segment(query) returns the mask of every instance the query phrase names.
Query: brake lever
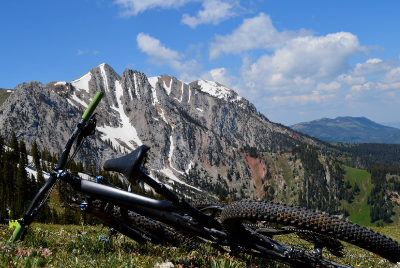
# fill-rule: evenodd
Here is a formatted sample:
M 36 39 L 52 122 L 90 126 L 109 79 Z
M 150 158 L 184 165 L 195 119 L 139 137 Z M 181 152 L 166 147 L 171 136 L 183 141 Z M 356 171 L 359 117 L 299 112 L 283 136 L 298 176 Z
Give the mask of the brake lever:
M 96 117 L 97 113 L 94 113 L 90 118 L 87 123 L 82 129 L 78 137 L 77 136 L 76 148 L 78 148 L 80 146 L 83 139 L 89 136 L 91 136 L 95 134 L 96 125 L 97 121 Z

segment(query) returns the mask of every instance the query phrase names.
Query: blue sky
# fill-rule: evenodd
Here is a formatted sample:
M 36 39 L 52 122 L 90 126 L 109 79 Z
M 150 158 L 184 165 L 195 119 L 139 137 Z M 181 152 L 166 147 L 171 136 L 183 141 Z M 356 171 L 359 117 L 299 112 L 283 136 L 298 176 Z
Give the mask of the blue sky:
M 340 116 L 364 116 L 379 123 L 399 121 L 400 93 L 400 1 L 286 1 L 194 0 L 68 0 L 46 0 L 23 1 L 2 1 L 0 5 L 0 88 L 13 88 L 20 83 L 34 80 L 42 82 L 74 80 L 92 68 L 104 62 L 110 65 L 120 74 L 127 68 L 143 72 L 150 76 L 169 74 L 187 82 L 200 79 L 214 80 L 232 89 L 255 104 L 257 108 L 272 121 L 287 125 L 326 117 L 333 118 Z

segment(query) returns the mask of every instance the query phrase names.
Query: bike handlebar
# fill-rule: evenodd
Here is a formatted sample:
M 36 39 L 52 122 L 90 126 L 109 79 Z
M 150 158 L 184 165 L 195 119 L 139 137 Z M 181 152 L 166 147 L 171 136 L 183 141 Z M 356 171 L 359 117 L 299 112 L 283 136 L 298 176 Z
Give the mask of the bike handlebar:
M 71 148 L 73 143 L 78 136 L 81 132 L 83 127 L 86 123 L 83 121 L 88 121 L 92 115 L 103 96 L 103 93 L 97 92 L 93 99 L 86 110 L 82 116 L 82 120 L 77 126 L 67 143 L 63 151 L 60 159 L 55 169 L 64 169 Z M 50 178 L 48 180 L 45 184 L 39 191 L 34 198 L 29 207 L 25 213 L 22 220 L 19 223 L 14 231 L 10 241 L 14 242 L 19 238 L 25 229 L 25 225 L 29 225 L 38 211 L 34 213 L 34 207 L 37 203 L 45 194 L 51 188 L 53 184 L 57 182 L 57 178 L 51 174 Z
M 86 121 L 88 121 L 99 103 L 103 96 L 103 93 L 99 92 L 97 92 L 95 96 L 82 116 L 82 120 L 83 119 Z
M 25 228 L 26 227 L 22 225 L 18 223 L 18 224 L 15 229 L 11 238 L 10 239 L 11 242 L 15 242 L 21 235 L 23 232 Z

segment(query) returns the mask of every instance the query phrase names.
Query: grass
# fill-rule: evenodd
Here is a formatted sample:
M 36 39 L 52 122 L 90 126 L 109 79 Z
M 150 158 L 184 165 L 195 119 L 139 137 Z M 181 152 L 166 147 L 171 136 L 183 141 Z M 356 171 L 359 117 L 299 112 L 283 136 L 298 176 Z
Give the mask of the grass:
M 360 189 L 360 194 L 353 196 L 355 197 L 352 203 L 343 202 L 344 207 L 348 210 L 350 214 L 349 218 L 352 222 L 357 223 L 364 226 L 375 226 L 371 223 L 370 212 L 370 205 L 367 204 L 367 198 L 370 194 L 371 190 L 373 186 L 371 183 L 371 174 L 364 170 L 357 169 L 346 166 L 345 167 L 346 174 L 344 179 L 349 181 L 351 186 L 354 187 L 356 181 Z
M 229 268 L 254 267 L 282 267 L 267 259 L 258 259 L 248 256 L 237 258 L 217 251 L 208 245 L 204 245 L 194 250 L 189 248 L 184 245 L 178 248 L 153 245 L 149 243 L 141 245 L 126 237 L 119 235 L 110 242 L 104 242 L 99 236 L 107 236 L 108 229 L 103 229 L 99 226 L 48 225 L 35 223 L 31 226 L 25 241 L 13 243 L 7 242 L 13 231 L 0 226 L 0 267 L 139 267 L 143 268 L 154 267 L 175 267 L 225 267 Z
M 31 226 L 24 242 L 11 243 L 7 241 L 13 232 L 0 225 L 0 267 L 131 267 L 156 268 L 177 267 L 184 268 L 189 267 L 240 268 L 249 267 L 253 268 L 260 267 L 285 267 L 269 260 L 256 258 L 245 255 L 235 257 L 217 251 L 205 244 L 194 250 L 189 248 L 184 245 L 178 248 L 147 244 L 140 245 L 133 241 L 120 235 L 108 242 L 101 241 L 100 236 L 106 236 L 108 230 L 97 226 L 48 225 L 35 223 Z M 357 254 L 363 254 L 362 258 L 356 259 L 351 253 L 353 249 L 347 248 L 347 257 L 337 260 L 339 262 L 361 267 L 393 267 L 393 265 L 379 259 L 374 255 L 357 251 Z M 373 228 L 395 239 L 400 241 L 400 227 L 395 227 Z M 295 240 L 291 235 L 282 237 L 282 243 L 291 242 Z
M 2 106 L 5 101 L 10 95 L 12 93 L 7 92 L 7 89 L 4 89 L 0 88 L 0 107 Z

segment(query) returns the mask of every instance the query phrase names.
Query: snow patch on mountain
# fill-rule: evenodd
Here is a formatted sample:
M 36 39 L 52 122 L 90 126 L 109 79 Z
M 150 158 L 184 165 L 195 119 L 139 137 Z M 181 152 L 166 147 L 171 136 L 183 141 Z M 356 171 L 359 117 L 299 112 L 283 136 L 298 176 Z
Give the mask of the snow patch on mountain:
M 54 85 L 54 86 L 61 85 L 66 85 L 66 82 L 64 81 L 58 81 L 60 82 L 56 82 Z
M 154 107 L 157 102 L 158 104 L 158 101 L 156 93 L 156 86 L 158 82 L 158 78 L 160 77 L 151 77 L 149 78 L 148 79 L 148 80 L 151 86 L 152 86 L 151 91 L 152 89 L 152 95 L 153 97 L 152 104 Z
M 173 167 L 172 162 L 172 160 L 173 152 L 175 148 L 173 140 L 173 136 L 171 134 L 170 137 L 170 144 L 169 155 L 168 159 L 170 167 L 180 174 L 183 175 L 185 174 L 181 171 L 180 171 Z
M 128 93 L 129 91 L 130 100 L 133 100 L 132 91 L 131 87 L 129 87 Z
M 73 81 L 71 81 L 72 86 L 73 86 L 78 89 L 87 91 L 89 94 L 89 81 L 91 80 L 92 76 L 91 72 L 89 72 L 87 73 L 81 77 Z
M 192 188 L 197 190 L 198 191 L 203 192 L 200 189 L 188 184 L 184 182 L 174 175 L 174 174 L 170 169 L 164 168 L 166 169 L 158 170 L 158 171 L 162 173 L 168 177 L 170 179 L 175 182 L 177 182 L 186 186 L 188 186 Z
M 79 103 L 83 106 L 87 108 L 88 106 L 89 105 L 85 103 L 85 102 L 75 95 L 75 93 L 73 94 L 71 94 L 71 98 L 75 101 Z M 76 106 L 75 104 L 74 106 Z
M 190 163 L 189 162 L 188 167 L 185 171 L 186 174 L 189 174 L 189 172 L 192 168 L 194 164 L 191 160 Z
M 167 95 L 170 95 L 172 87 L 172 77 L 170 83 L 169 87 L 167 86 L 166 85 L 164 80 L 163 85 L 167 93 Z
M 179 101 L 180 102 L 182 102 L 183 98 L 183 92 L 184 84 L 182 81 L 181 93 L 181 97 Z
M 136 76 L 136 74 L 134 74 L 134 80 L 135 94 L 140 101 L 140 96 L 137 90 L 138 86 L 138 82 Z
M 221 85 L 219 85 L 215 82 L 213 81 L 203 80 L 199 80 L 198 83 L 201 89 L 201 91 L 205 92 L 215 97 L 221 99 L 225 99 L 223 100 L 228 101 L 232 96 L 231 90 Z
M 105 69 L 105 63 L 103 63 L 99 65 L 100 69 L 104 84 L 105 90 L 109 91 L 108 83 L 107 78 L 107 77 Z
M 34 166 L 26 166 L 25 168 L 26 172 L 30 175 L 29 176 L 33 175 L 37 181 L 37 173 L 36 168 L 32 167 Z M 50 176 L 51 175 L 45 172 L 42 172 L 44 179 L 47 180 Z
M 131 149 L 135 149 L 135 147 L 131 141 L 133 141 L 135 145 L 139 146 L 142 145 L 142 142 L 138 136 L 137 132 L 135 128 L 131 123 L 123 108 L 121 98 L 123 95 L 123 90 L 120 81 L 115 81 L 116 94 L 116 98 L 118 103 L 118 107 L 111 107 L 119 113 L 121 121 L 121 127 L 116 128 L 109 126 L 102 127 L 100 126 L 97 127 L 98 130 L 104 133 L 102 140 L 110 139 L 113 145 L 114 146 L 119 147 L 120 145 L 118 141 L 119 140 L 123 142 Z
M 160 115 L 164 121 L 168 124 L 169 124 L 166 118 L 165 119 L 165 114 L 163 109 L 161 108 L 160 107 L 161 111 L 161 114 Z

